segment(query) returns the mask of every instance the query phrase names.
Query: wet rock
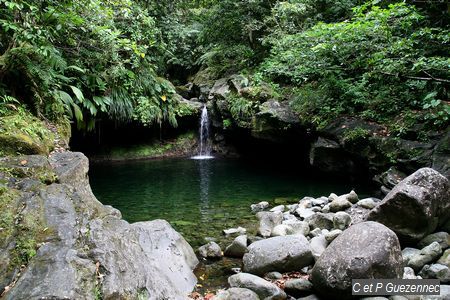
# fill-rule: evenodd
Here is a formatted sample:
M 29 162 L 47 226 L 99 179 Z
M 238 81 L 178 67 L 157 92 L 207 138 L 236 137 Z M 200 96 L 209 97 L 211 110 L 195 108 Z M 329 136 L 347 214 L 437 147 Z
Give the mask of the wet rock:
M 290 279 L 285 282 L 285 289 L 284 289 L 287 294 L 294 297 L 301 297 L 312 293 L 313 286 L 311 282 L 309 280 L 303 279 Z
M 328 243 L 330 243 L 342 233 L 342 230 L 336 229 L 334 230 L 333 230 L 325 234 L 324 235 L 325 238 Z
M 259 296 L 256 293 L 249 289 L 243 288 L 231 288 L 226 290 L 218 292 L 216 296 L 211 299 L 216 300 L 239 300 L 243 299 L 254 300 L 260 300 Z
M 268 272 L 274 271 L 285 272 L 297 270 L 312 263 L 313 260 L 309 243 L 305 237 L 300 235 L 289 235 L 291 236 L 275 237 L 253 243 L 248 248 L 249 252 L 244 255 L 243 260 L 243 270 L 246 272 L 258 275 L 262 275 Z
M 280 300 L 286 299 L 287 297 L 284 291 L 279 288 L 274 284 L 254 275 L 246 273 L 241 273 L 230 276 L 228 280 L 231 287 L 244 288 L 249 289 L 256 293 L 261 299 Z
M 217 243 L 213 242 L 209 242 L 209 243 L 202 246 L 198 248 L 198 253 L 200 257 L 205 258 L 219 258 L 223 256 L 222 251 L 220 247 Z
M 450 282 L 450 271 L 449 267 L 446 266 L 441 264 L 434 264 L 430 265 L 425 265 L 422 269 L 419 274 L 422 278 L 427 279 L 439 279 L 441 283 L 446 283 Z
M 450 212 L 450 188 L 448 179 L 443 176 L 434 170 L 429 168 L 422 168 L 417 171 L 403 180 L 396 186 L 392 190 L 381 202 L 378 206 L 373 209 L 368 216 L 368 220 L 376 221 L 384 224 L 396 232 L 399 238 L 408 243 L 417 242 L 435 230 L 439 224 L 443 224 L 449 218 Z
M 225 256 L 234 257 L 243 257 L 244 254 L 248 251 L 247 246 L 247 237 L 246 235 L 242 235 L 237 237 L 236 237 L 232 243 L 225 249 L 224 254 Z
M 449 248 L 450 242 L 450 235 L 446 232 L 438 232 L 429 235 L 422 239 L 417 245 L 420 248 L 422 248 L 429 245 L 434 242 L 438 242 L 443 250 Z
M 258 230 L 258 234 L 262 236 L 263 237 L 270 237 L 271 234 L 274 227 L 281 224 L 283 220 L 283 214 L 280 212 L 258 212 L 256 215 L 260 222 L 260 224 Z
M 328 243 L 324 235 L 318 235 L 320 236 L 313 237 L 310 241 L 311 252 L 315 260 L 317 261 L 321 255 L 325 250 L 328 245 Z
M 310 229 L 320 228 L 321 229 L 326 229 L 330 230 L 333 229 L 333 214 L 329 213 L 328 214 L 320 213 L 316 213 L 304 220 L 309 223 Z
M 414 255 L 410 258 L 408 262 L 408 266 L 412 268 L 416 271 L 419 271 L 424 265 L 434 261 L 438 259 L 441 255 L 442 253 L 442 249 L 438 242 L 433 242 L 433 243 L 427 246 L 420 250 L 420 252 Z
M 262 211 L 266 209 L 270 206 L 268 202 L 267 201 L 263 201 L 256 204 L 252 204 L 251 206 L 251 209 L 252 213 L 256 213 Z
M 351 219 L 350 215 L 344 212 L 338 212 L 334 214 L 333 219 L 333 225 L 335 229 L 344 230 L 349 226 L 352 220 Z
M 352 226 L 346 230 L 330 244 L 322 254 L 314 266 L 311 275 L 311 280 L 315 289 L 324 295 L 335 298 L 348 297 L 351 295 L 351 280 L 354 278 L 401 278 L 403 271 L 400 245 L 397 237 L 393 231 L 381 224 L 374 222 L 364 222 Z

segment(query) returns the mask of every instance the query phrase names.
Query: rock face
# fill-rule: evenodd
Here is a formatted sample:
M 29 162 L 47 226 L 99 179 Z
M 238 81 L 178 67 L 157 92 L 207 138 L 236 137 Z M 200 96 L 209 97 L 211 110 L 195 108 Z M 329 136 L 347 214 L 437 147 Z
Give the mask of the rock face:
M 402 181 L 389 192 L 379 205 L 372 210 L 368 216 L 368 220 L 376 221 L 385 225 L 390 228 L 398 235 L 399 239 L 408 243 L 418 241 L 434 231 L 438 226 L 442 224 L 449 218 L 450 210 L 450 187 L 448 179 L 443 176 L 433 169 L 427 168 L 422 168 L 406 178 Z
M 322 254 L 316 263 L 312 271 L 311 280 L 316 290 L 326 296 L 337 298 L 345 298 L 351 296 L 351 280 L 355 278 L 401 278 L 403 273 L 401 250 L 398 239 L 393 231 L 381 224 L 374 222 L 364 222 L 352 226 L 346 230 L 331 243 Z
M 254 275 L 246 273 L 239 273 L 228 278 L 228 281 L 231 287 L 244 288 L 251 290 L 257 294 L 261 299 L 274 300 L 279 300 L 286 299 L 287 297 L 284 291 L 279 288 L 274 284 Z
M 294 236 L 285 236 L 275 237 L 255 242 L 248 247 L 249 252 L 244 255 L 243 260 L 243 270 L 246 272 L 258 275 L 262 275 L 268 272 L 273 271 L 285 272 L 297 270 L 309 265 L 313 262 L 309 243 L 305 237 L 300 235 Z
M 160 220 L 130 224 L 121 219 L 120 212 L 111 207 L 103 206 L 93 195 L 87 179 L 88 160 L 82 153 L 65 152 L 51 156 L 50 162 L 60 182 L 43 186 L 35 194 L 27 195 L 36 202 L 34 208 L 42 212 L 47 229 L 51 233 L 45 242 L 41 244 L 35 255 L 13 288 L 5 295 L 5 299 L 95 299 L 94 290 L 101 294 L 103 299 L 118 299 L 142 297 L 152 299 L 172 298 L 176 299 L 185 298 L 196 284 L 196 278 L 192 271 L 198 261 L 192 249 L 182 236 L 173 229 L 166 221 Z

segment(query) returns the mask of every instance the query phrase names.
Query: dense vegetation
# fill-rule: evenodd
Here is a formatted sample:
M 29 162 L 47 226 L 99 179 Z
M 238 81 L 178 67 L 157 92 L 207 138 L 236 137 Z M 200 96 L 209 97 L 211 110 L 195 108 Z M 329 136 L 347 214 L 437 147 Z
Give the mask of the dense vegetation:
M 350 115 L 389 125 L 398 135 L 418 123 L 429 129 L 438 130 L 447 127 L 450 117 L 449 92 L 450 40 L 448 4 L 435 1 L 364 1 L 294 0 L 286 1 L 264 0 L 200 0 L 154 1 L 132 0 L 73 0 L 61 1 L 1 0 L 0 8 L 0 116 L 6 116 L 25 110 L 38 117 L 58 122 L 70 118 L 83 130 L 92 130 L 99 119 L 108 118 L 117 121 L 135 120 L 146 125 L 169 123 L 174 127 L 184 110 L 174 96 L 175 89 L 171 81 L 180 84 L 200 69 L 212 79 L 236 73 L 246 74 L 253 86 L 270 86 L 279 100 L 286 100 L 305 122 L 321 127 L 336 116 Z M 251 105 L 244 99 L 235 99 L 233 110 L 237 113 L 251 114 Z

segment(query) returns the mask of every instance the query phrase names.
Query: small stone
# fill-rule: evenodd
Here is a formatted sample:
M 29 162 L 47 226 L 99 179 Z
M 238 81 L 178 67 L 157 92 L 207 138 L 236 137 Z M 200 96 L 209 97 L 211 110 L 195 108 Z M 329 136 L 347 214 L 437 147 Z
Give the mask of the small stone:
M 241 268 L 237 267 L 233 267 L 235 268 L 231 268 L 231 271 L 236 274 L 241 273 L 242 272 Z
M 239 234 L 241 235 L 246 233 L 246 229 L 242 227 L 237 227 L 239 228 L 232 228 L 224 230 L 223 231 L 224 234 L 227 235 Z
M 292 232 L 292 228 L 289 226 L 284 224 L 280 224 L 280 225 L 275 226 L 272 231 L 271 236 L 285 236 L 289 234 Z
M 284 212 L 283 215 L 283 221 L 290 220 L 297 220 L 297 218 L 292 214 L 288 212 Z
M 299 207 L 295 212 L 301 219 L 305 219 L 315 214 L 315 213 L 312 209 L 308 208 Z
M 404 265 L 408 265 L 409 260 L 414 256 L 420 253 L 420 250 L 415 248 L 414 248 L 407 247 L 402 250 L 403 263 Z
M 225 249 L 224 254 L 225 256 L 234 257 L 243 257 L 244 254 L 248 251 L 247 244 L 247 237 L 246 235 L 242 235 L 237 237 L 236 237 L 232 243 Z
M 329 213 L 330 211 L 330 206 L 331 205 L 327 204 L 322 208 L 321 212 L 322 210 L 322 213 Z
M 230 276 L 228 279 L 229 285 L 232 287 L 246 288 L 251 290 L 257 294 L 261 299 L 286 299 L 286 295 L 284 291 L 279 288 L 274 284 L 254 275 L 246 273 L 240 273 Z
M 320 213 L 316 213 L 304 220 L 309 223 L 310 229 L 318 228 L 331 230 L 333 227 L 333 214 L 329 213 L 329 214 Z
M 418 243 L 418 247 L 421 248 L 425 247 L 436 241 L 437 242 L 438 242 L 443 250 L 449 248 L 450 242 L 450 234 L 446 232 L 439 232 L 428 235 L 424 238 Z
M 404 267 L 403 279 L 417 279 L 417 275 L 416 277 L 414 270 L 412 268 L 408 267 Z
M 290 279 L 285 282 L 285 292 L 289 295 L 295 297 L 299 297 L 311 294 L 313 287 L 312 283 L 308 280 L 304 279 Z
M 445 265 L 450 268 L 450 249 L 447 249 L 439 259 L 437 262 L 437 263 Z
M 352 205 L 352 203 L 348 201 L 345 197 L 340 197 L 336 199 L 329 203 L 331 212 L 336 212 L 346 210 L 346 209 L 351 207 Z
M 416 271 L 419 271 L 424 265 L 434 261 L 438 259 L 441 255 L 442 253 L 442 249 L 439 243 L 437 242 L 433 242 L 433 243 L 421 249 L 419 253 L 411 257 L 408 263 L 408 266 L 412 268 Z
M 313 207 L 314 206 L 318 206 L 322 207 L 327 204 L 328 204 L 328 198 L 326 197 L 321 197 L 316 199 L 315 198 L 312 202 Z
M 299 207 L 307 208 L 311 208 L 312 206 L 312 201 L 315 200 L 314 198 L 310 197 L 306 197 L 302 198 L 299 202 Z
M 265 277 L 266 277 L 273 280 L 277 280 L 282 278 L 284 276 L 281 273 L 277 272 L 270 272 L 265 275 Z
M 354 190 L 353 190 L 348 194 L 346 196 L 347 201 L 348 201 L 353 204 L 357 203 L 359 199 L 358 196 Z
M 311 252 L 315 260 L 317 261 L 321 255 L 325 250 L 328 245 L 324 235 L 318 235 L 320 236 L 313 237 L 310 241 Z
M 363 208 L 370 209 L 374 208 L 376 205 L 376 204 L 372 198 L 366 198 L 357 202 L 357 205 Z
M 212 298 L 214 300 L 232 300 L 241 299 L 256 300 L 260 300 L 259 296 L 256 293 L 249 289 L 243 288 L 230 288 L 230 289 L 218 292 L 217 295 Z
M 314 237 L 318 236 L 322 234 L 322 232 L 320 228 L 315 228 L 314 230 L 310 231 L 309 235 L 312 237 Z
M 268 202 L 267 201 L 263 201 L 256 204 L 252 204 L 251 207 L 250 205 L 252 213 L 256 213 L 262 211 L 266 209 L 270 206 Z
M 284 212 L 285 208 L 285 205 L 280 205 L 276 206 L 269 210 L 272 212 Z
M 216 243 L 214 242 L 209 242 L 209 243 L 198 248 L 198 252 L 200 257 L 205 258 L 219 258 L 223 256 L 220 246 Z
M 299 234 L 305 236 L 306 236 L 309 234 L 310 230 L 309 224 L 307 222 L 298 220 L 299 219 L 291 219 L 289 220 L 283 221 L 282 225 L 283 224 L 288 226 L 292 229 L 291 230 L 290 234 L 295 234 L 293 235 Z
M 297 209 L 298 209 L 299 205 L 297 204 L 291 204 L 293 205 L 288 205 L 286 206 L 289 211 L 289 213 L 294 214 Z
M 340 211 L 340 212 L 335 213 L 333 217 L 333 224 L 335 229 L 345 230 L 350 224 L 352 220 L 349 214 Z
M 422 278 L 427 279 L 439 279 L 441 283 L 446 283 L 450 282 L 450 271 L 449 267 L 446 266 L 441 264 L 432 264 L 431 266 L 429 265 L 425 265 L 422 269 L 419 274 Z
M 343 232 L 341 231 L 343 230 L 335 229 L 324 235 L 327 242 L 330 243 Z

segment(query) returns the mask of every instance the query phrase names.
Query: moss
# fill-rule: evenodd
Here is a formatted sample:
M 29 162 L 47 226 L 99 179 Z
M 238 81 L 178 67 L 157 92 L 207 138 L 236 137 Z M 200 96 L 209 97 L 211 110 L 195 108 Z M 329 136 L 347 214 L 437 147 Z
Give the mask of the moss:
M 44 122 L 33 116 L 28 112 L 23 109 L 20 109 L 13 114 L 0 118 L 0 150 L 3 155 L 30 154 L 47 154 L 53 149 L 54 135 L 46 126 Z
M 15 228 L 14 223 L 14 219 L 16 214 L 16 210 L 18 194 L 15 190 L 4 187 L 0 187 L 0 244 L 0 248 L 5 248 L 9 240 L 13 233 Z

